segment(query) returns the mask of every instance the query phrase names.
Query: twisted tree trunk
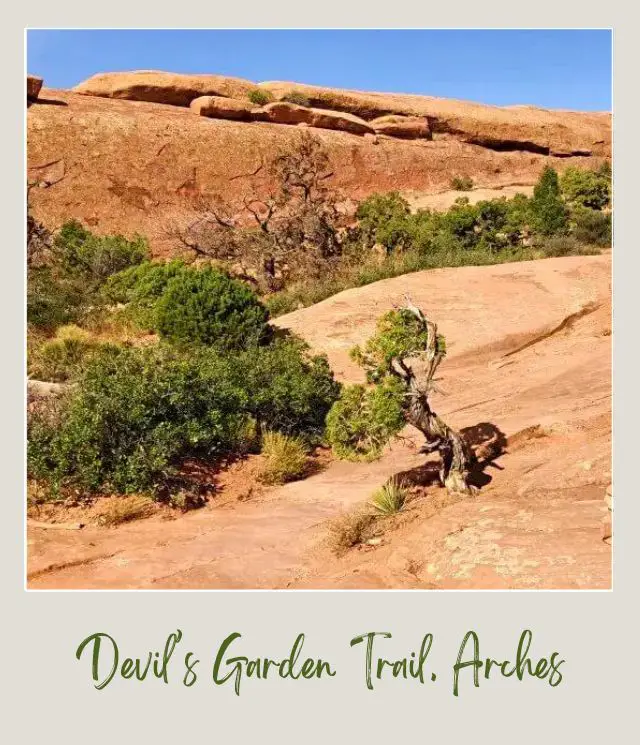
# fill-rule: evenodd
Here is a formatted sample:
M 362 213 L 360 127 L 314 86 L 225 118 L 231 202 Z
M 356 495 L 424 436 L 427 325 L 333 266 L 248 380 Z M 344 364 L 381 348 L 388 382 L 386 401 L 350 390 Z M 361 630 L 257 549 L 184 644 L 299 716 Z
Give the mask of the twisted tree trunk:
M 471 488 L 468 483 L 468 475 L 473 456 L 467 445 L 459 433 L 450 427 L 431 409 L 426 395 L 419 388 L 416 380 L 413 376 L 409 382 L 408 404 L 405 410 L 405 415 L 408 422 L 424 434 L 426 441 L 420 452 L 428 453 L 438 451 L 441 457 L 440 474 L 441 483 L 451 492 L 471 493 Z
M 473 490 L 468 481 L 469 471 L 474 459 L 473 453 L 460 434 L 445 423 L 432 409 L 428 400 L 429 393 L 436 388 L 434 381 L 435 373 L 445 354 L 438 336 L 436 324 L 427 320 L 421 310 L 408 302 L 406 309 L 416 317 L 427 335 L 427 342 L 418 357 L 424 364 L 424 370 L 417 374 L 407 360 L 394 359 L 393 372 L 402 378 L 407 386 L 407 402 L 405 406 L 405 416 L 408 422 L 422 432 L 426 441 L 420 452 L 428 453 L 438 451 L 441 457 L 440 478 L 442 483 L 450 492 L 471 494 Z

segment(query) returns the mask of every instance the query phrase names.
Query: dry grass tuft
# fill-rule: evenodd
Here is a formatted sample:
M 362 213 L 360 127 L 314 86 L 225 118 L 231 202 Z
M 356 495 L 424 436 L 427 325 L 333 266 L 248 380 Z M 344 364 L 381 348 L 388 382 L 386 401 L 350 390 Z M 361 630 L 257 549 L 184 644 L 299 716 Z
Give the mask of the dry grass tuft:
M 369 512 L 360 511 L 349 512 L 337 518 L 330 523 L 328 540 L 331 550 L 339 556 L 356 546 L 363 544 L 374 536 L 377 517 Z
M 139 495 L 120 496 L 116 496 L 103 500 L 100 511 L 96 516 L 95 520 L 100 525 L 107 527 L 113 527 L 123 523 L 150 516 L 154 510 L 154 504 L 149 498 Z
M 307 446 L 300 438 L 289 436 L 276 432 L 268 432 L 263 436 L 262 451 L 264 461 L 257 475 L 258 479 L 265 484 L 281 484 L 301 478 L 305 475 L 308 464 Z

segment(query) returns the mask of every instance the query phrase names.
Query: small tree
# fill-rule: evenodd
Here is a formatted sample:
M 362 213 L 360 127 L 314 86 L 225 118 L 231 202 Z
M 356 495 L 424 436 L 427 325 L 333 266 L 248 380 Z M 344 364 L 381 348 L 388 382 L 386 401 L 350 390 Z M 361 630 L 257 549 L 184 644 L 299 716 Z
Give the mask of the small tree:
M 560 180 L 563 194 L 567 202 L 574 207 L 582 207 L 594 210 L 601 210 L 609 206 L 611 197 L 611 174 L 604 167 L 597 171 L 577 168 L 568 168 L 563 174 Z
M 426 318 L 420 309 L 408 302 L 405 308 L 387 313 L 378 321 L 376 333 L 368 341 L 363 349 L 356 347 L 351 355 L 366 371 L 368 381 L 375 386 L 366 391 L 362 386 L 346 387 L 327 418 L 327 434 L 336 451 L 346 457 L 376 457 L 385 443 L 398 432 L 404 423 L 408 422 L 423 433 L 426 441 L 421 452 L 439 452 L 441 459 L 440 477 L 443 485 L 452 492 L 472 493 L 467 477 L 474 458 L 470 449 L 460 434 L 445 423 L 433 410 L 429 402 L 429 395 L 435 388 L 435 374 L 446 353 L 444 337 L 438 334 L 437 325 Z
M 567 211 L 563 201 L 557 172 L 547 165 L 543 171 L 541 176 L 534 189 L 533 197 L 530 203 L 532 215 L 532 226 L 537 233 L 547 236 L 561 233 L 565 231 L 567 224 Z
M 198 204 L 194 218 L 186 227 L 172 226 L 168 232 L 197 256 L 225 261 L 236 276 L 254 282 L 261 290 L 274 291 L 282 288 L 287 279 L 295 277 L 319 277 L 327 271 L 340 253 L 338 197 L 327 183 L 334 173 L 330 170 L 327 153 L 318 140 L 304 132 L 295 148 L 274 158 L 267 168 L 273 188 L 265 195 L 254 194 L 244 198 L 242 205 L 236 208 L 219 200 L 214 204 Z

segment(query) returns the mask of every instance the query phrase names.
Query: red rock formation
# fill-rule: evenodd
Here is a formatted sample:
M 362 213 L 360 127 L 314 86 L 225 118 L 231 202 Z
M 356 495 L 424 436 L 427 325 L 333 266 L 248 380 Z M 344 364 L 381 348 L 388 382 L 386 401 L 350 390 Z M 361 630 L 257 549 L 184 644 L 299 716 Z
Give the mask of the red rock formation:
M 175 247 L 167 235 L 166 224 L 191 212 L 195 201 L 222 196 L 235 203 L 252 190 L 269 189 L 267 163 L 278 153 L 291 148 L 300 136 L 300 128 L 267 121 L 249 123 L 197 116 L 184 107 L 115 98 L 135 95 L 188 104 L 195 98 L 216 92 L 224 94 L 227 110 L 245 110 L 250 83 L 217 76 L 180 76 L 158 73 L 100 75 L 79 86 L 86 94 L 45 89 L 42 98 L 27 110 L 29 179 L 41 184 L 29 194 L 35 217 L 55 230 L 67 219 L 76 217 L 98 232 L 141 233 L 149 237 L 157 254 L 169 254 Z M 609 114 L 585 114 L 525 108 L 499 108 L 417 96 L 354 93 L 296 85 L 295 89 L 312 98 L 313 109 L 286 104 L 286 111 L 295 113 L 295 122 L 310 125 L 309 131 L 326 147 L 334 174 L 331 184 L 353 201 L 373 193 L 394 190 L 431 194 L 447 190 L 453 175 L 469 174 L 479 188 L 534 184 L 546 163 L 560 169 L 570 165 L 597 166 L 610 155 L 611 120 Z M 404 115 L 425 117 L 430 123 L 434 140 L 353 135 L 353 131 L 373 132 L 369 125 L 342 112 L 336 114 L 319 108 L 318 104 L 342 106 L 370 117 L 388 115 L 391 108 Z M 283 120 L 283 103 L 263 107 Z

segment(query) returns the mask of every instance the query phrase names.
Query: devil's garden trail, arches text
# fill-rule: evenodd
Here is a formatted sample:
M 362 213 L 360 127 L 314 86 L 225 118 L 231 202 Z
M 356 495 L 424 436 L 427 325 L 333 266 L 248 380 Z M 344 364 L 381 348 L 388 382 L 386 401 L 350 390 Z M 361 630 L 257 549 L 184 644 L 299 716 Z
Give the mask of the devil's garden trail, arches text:
M 91 678 L 96 689 L 101 691 L 118 678 L 140 682 L 157 678 L 166 684 L 177 683 L 189 688 L 203 682 L 232 687 L 237 695 L 245 691 L 247 681 L 269 682 L 278 678 L 302 681 L 313 679 L 332 680 L 338 673 L 336 666 L 328 660 L 304 656 L 305 634 L 299 632 L 287 655 L 278 659 L 266 656 L 250 657 L 242 653 L 242 634 L 234 632 L 224 637 L 212 659 L 204 659 L 184 647 L 182 630 L 169 633 L 162 651 L 150 651 L 140 656 L 124 656 L 116 640 L 105 632 L 94 633 L 84 639 L 76 650 L 76 659 L 81 662 L 89 661 Z M 441 675 L 430 665 L 429 657 L 435 641 L 432 633 L 426 633 L 418 645 L 399 658 L 386 656 L 393 633 L 386 631 L 374 631 L 352 637 L 349 643 L 361 660 L 360 674 L 353 685 L 365 685 L 368 690 L 375 691 L 380 681 L 389 679 L 428 686 L 446 680 L 455 697 L 463 691 L 487 685 L 486 681 L 502 676 L 517 681 L 533 678 L 547 682 L 553 689 L 563 682 L 561 667 L 566 663 L 555 650 L 548 656 L 535 657 L 532 652 L 533 634 L 530 630 L 522 631 L 513 655 L 505 660 L 482 655 L 479 635 L 471 629 L 464 635 L 447 675 Z

